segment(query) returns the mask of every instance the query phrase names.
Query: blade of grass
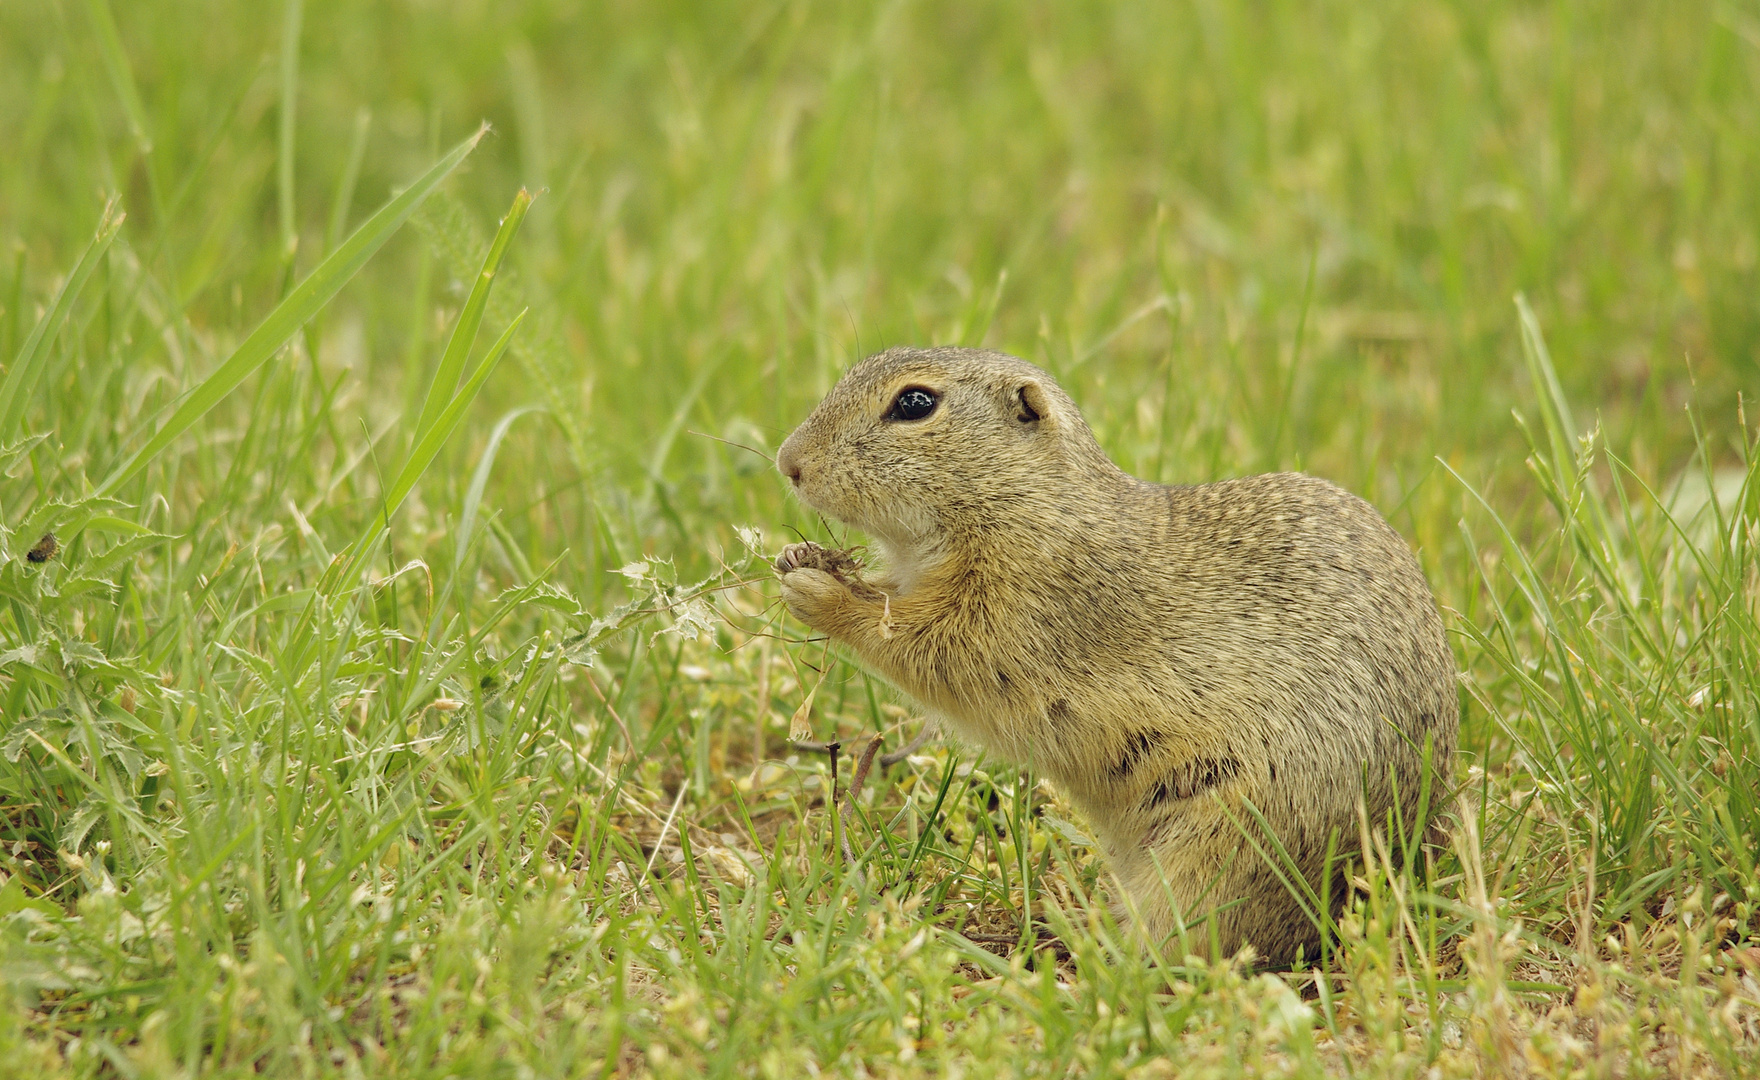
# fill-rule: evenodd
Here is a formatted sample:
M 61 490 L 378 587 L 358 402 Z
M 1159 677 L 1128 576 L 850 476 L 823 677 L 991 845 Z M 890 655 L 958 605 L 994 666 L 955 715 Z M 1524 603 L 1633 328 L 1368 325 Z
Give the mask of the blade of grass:
M 368 557 L 373 545 L 388 526 L 390 519 L 436 456 L 489 376 L 498 365 L 527 311 L 522 310 L 493 345 L 463 388 L 455 395 L 428 430 L 418 434 L 418 441 L 409 458 L 388 491 L 380 511 L 352 547 L 352 555 L 341 574 L 327 582 L 327 590 L 333 592 L 338 584 L 354 580 Z
M 294 175 L 295 130 L 299 69 L 299 46 L 303 17 L 303 0 L 288 0 L 285 12 L 280 70 L 281 74 L 277 171 L 278 210 L 284 261 L 291 265 L 297 250 L 298 236 L 295 199 Z
M 416 181 L 373 215 L 339 248 L 300 282 L 223 364 L 199 384 L 183 400 L 169 420 L 98 486 L 97 494 L 109 494 L 135 475 L 278 351 L 303 325 L 337 294 L 446 176 L 472 151 L 488 129 L 486 125 L 448 153 Z
M 109 248 L 125 218 L 119 207 L 119 200 L 113 196 L 106 204 L 101 214 L 97 231 L 45 313 L 23 345 L 0 386 L 0 446 L 12 442 L 43 371 L 50 349 L 92 273 Z
M 1537 319 L 1525 296 L 1518 293 L 1514 301 L 1518 311 L 1524 359 L 1535 387 L 1552 450 L 1561 492 L 1570 489 L 1570 476 L 1565 470 L 1577 458 L 1569 443 L 1579 431 L 1559 381 Z
M 93 24 L 105 71 L 124 109 L 130 133 L 140 157 L 154 220 L 161 221 L 166 217 L 158 161 L 146 111 L 132 65 L 126 53 L 107 0 L 88 0 L 88 14 Z
M 144 106 L 112 14 L 105 0 L 88 0 L 87 7 L 108 75 L 123 105 L 131 135 L 143 157 L 151 156 L 153 146 Z
M 461 512 L 455 545 L 454 569 L 462 567 L 474 529 L 479 506 L 501 443 L 515 421 L 529 413 L 546 411 L 542 406 L 528 405 L 510 411 L 501 418 L 493 430 L 474 471 Z
M 355 579 L 373 544 L 389 524 L 390 519 L 455 428 L 472 399 L 497 364 L 526 312 L 522 311 L 507 328 L 463 388 L 451 393 L 478 333 L 497 270 L 533 199 L 523 187 L 516 195 L 491 244 L 471 292 L 459 316 L 429 391 L 414 434 L 412 451 L 397 478 L 388 489 L 380 511 L 352 547 L 350 557 L 340 576 L 326 581 L 326 589 Z
M 426 397 L 414 431 L 417 441 L 430 429 L 452 396 L 476 339 L 498 268 L 532 201 L 532 196 L 522 187 L 501 223 L 477 278 L 456 323 Z
M 354 130 L 346 165 L 339 181 L 326 234 L 325 252 L 334 251 L 342 240 L 352 206 L 371 126 L 371 111 L 363 107 L 357 112 Z

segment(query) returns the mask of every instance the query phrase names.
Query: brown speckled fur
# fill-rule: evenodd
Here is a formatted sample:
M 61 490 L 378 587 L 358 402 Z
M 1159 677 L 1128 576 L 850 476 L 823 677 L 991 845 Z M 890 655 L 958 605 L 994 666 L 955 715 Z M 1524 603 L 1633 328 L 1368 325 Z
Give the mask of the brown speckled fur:
M 1090 819 L 1141 932 L 1157 940 L 1214 908 L 1213 927 L 1225 955 L 1250 942 L 1261 957 L 1278 962 L 1317 942 L 1316 930 L 1232 820 L 1251 823 L 1242 801 L 1250 798 L 1312 881 L 1317 879 L 1331 832 L 1353 848 L 1362 798 L 1374 823 L 1394 805 L 1393 774 L 1407 827 L 1413 827 L 1426 738 L 1444 776 L 1456 742 L 1458 709 L 1453 663 L 1431 592 L 1408 546 L 1366 502 L 1316 477 L 1284 473 L 1172 488 L 1130 478 L 1107 458 L 1071 400 L 1042 369 L 1010 356 L 985 350 L 895 348 L 857 363 L 781 447 L 777 462 L 803 503 L 871 534 L 883 559 L 856 587 L 792 548 L 777 563 L 788 610 L 934 711 L 964 740 L 1047 774 Z M 913 423 L 886 418 L 904 388 L 925 387 L 940 397 L 934 413 Z M 1206 952 L 1211 926 L 1196 928 L 1191 944 Z

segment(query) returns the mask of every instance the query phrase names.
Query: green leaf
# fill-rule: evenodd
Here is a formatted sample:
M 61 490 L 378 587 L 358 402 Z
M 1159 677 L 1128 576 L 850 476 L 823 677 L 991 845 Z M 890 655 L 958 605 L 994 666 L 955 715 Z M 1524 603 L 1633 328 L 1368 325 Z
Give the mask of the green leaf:
M 109 659 L 93 645 L 76 639 L 70 639 L 59 642 L 63 663 L 69 666 L 77 666 L 91 668 L 107 668 L 111 666 Z
M 548 582 L 541 582 L 536 585 L 536 589 L 523 599 L 525 603 L 547 608 L 575 620 L 588 619 L 589 615 L 575 597 L 562 587 Z
M 91 519 L 106 510 L 126 508 L 126 504 L 114 499 L 95 496 L 88 496 L 69 502 L 54 500 L 39 503 L 17 528 L 15 534 L 26 544 L 33 544 L 45 533 L 59 530 L 63 538 L 69 538 L 81 531 Z
M 64 827 L 59 840 L 60 845 L 67 850 L 76 851 L 94 825 L 104 817 L 105 805 L 99 798 L 88 795 L 77 808 Z
M 168 421 L 106 478 L 96 489 L 99 494 L 109 494 L 136 474 L 269 359 L 361 269 L 370 257 L 400 228 L 419 205 L 474 148 L 487 130 L 486 125 L 452 150 L 409 187 L 389 201 L 291 291 L 223 364 L 186 396 Z
M 22 910 L 29 909 L 48 916 L 59 917 L 65 913 L 52 902 L 39 898 L 30 897 L 26 894 L 22 880 L 14 875 L 0 889 L 0 919 Z
M 20 663 L 29 666 L 38 666 L 42 659 L 42 648 L 35 643 L 19 646 L 0 654 L 0 667 L 6 666 L 16 663 Z
M 0 475 L 9 476 L 20 460 L 24 458 L 39 444 L 47 438 L 47 434 L 40 434 L 25 437 L 11 444 L 0 447 Z
M 93 517 L 86 522 L 84 530 L 103 533 L 127 533 L 137 537 L 151 537 L 157 539 L 166 539 L 171 538 L 166 534 L 158 533 L 149 527 L 130 520 L 112 515 L 102 514 Z
M 103 591 L 114 591 L 116 587 L 115 583 L 109 579 L 87 575 L 78 575 L 61 580 L 58 584 L 56 591 L 64 601 L 87 593 Z
M 145 535 L 132 537 L 81 563 L 79 568 L 82 573 L 92 576 L 102 576 L 108 574 L 122 563 L 171 539 L 167 534 L 149 533 Z

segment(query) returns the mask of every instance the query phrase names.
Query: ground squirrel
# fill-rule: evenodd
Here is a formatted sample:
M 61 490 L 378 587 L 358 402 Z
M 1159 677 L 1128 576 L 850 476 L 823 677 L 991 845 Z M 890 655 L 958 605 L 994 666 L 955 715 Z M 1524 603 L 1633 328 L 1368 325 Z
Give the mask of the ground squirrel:
M 940 716 L 960 738 L 1048 775 L 1092 823 L 1123 895 L 1120 907 L 1154 941 L 1189 925 L 1188 946 L 1231 954 L 1248 942 L 1262 959 L 1281 962 L 1318 943 L 1318 930 L 1241 831 L 1254 825 L 1243 798 L 1254 805 L 1316 886 L 1331 834 L 1354 850 L 1361 801 L 1376 824 L 1398 803 L 1404 828 L 1415 831 L 1426 744 L 1436 772 L 1446 774 L 1459 724 L 1453 662 L 1431 591 L 1409 547 L 1368 503 L 1319 478 L 1286 472 L 1191 486 L 1165 486 L 1131 478 L 1106 456 L 1071 399 L 1044 370 L 998 351 L 895 348 L 858 362 L 781 446 L 776 463 L 805 505 L 870 534 L 882 559 L 871 575 L 815 544 L 793 544 L 776 560 L 784 602 L 797 619 L 851 649 L 859 660 Z

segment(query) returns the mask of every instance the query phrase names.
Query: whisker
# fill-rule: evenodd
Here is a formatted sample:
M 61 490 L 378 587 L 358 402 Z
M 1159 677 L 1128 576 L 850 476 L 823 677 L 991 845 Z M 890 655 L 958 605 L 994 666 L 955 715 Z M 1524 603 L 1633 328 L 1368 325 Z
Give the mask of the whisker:
M 774 465 L 775 461 L 774 457 L 747 445 L 693 430 L 687 429 L 688 433 L 694 435 L 746 450 L 760 457 Z

